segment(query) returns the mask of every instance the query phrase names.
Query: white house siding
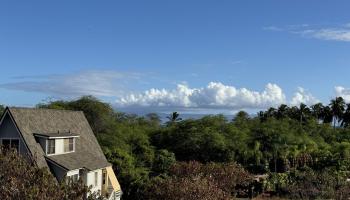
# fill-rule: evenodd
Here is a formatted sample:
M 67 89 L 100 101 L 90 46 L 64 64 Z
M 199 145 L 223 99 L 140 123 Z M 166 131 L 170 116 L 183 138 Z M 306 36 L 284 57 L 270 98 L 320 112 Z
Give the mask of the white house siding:
M 11 118 L 7 113 L 6 115 L 3 120 L 3 121 L 0 125 L 0 140 L 3 139 L 10 139 L 8 138 L 15 139 L 19 139 L 19 150 L 21 154 L 22 155 L 27 156 L 28 154 L 27 148 L 26 148 L 25 144 L 22 139 L 19 132 L 17 130 Z M 1 145 L 1 140 L 0 143 Z
M 92 186 L 91 190 L 92 194 L 94 192 L 99 192 L 100 194 L 102 187 L 102 169 L 97 169 L 99 170 L 89 171 L 87 174 L 87 181 L 86 179 L 87 186 Z M 98 174 L 97 178 L 98 176 L 97 184 L 95 187 L 94 183 L 95 185 L 95 172 L 99 173 Z
M 77 170 L 72 170 L 67 172 L 67 176 L 71 176 L 77 174 L 79 175 L 79 169 L 75 169 Z

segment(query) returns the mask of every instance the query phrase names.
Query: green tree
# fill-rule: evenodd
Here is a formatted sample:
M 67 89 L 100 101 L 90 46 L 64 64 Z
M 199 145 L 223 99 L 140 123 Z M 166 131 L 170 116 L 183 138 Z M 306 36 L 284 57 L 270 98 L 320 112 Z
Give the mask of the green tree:
M 283 104 L 278 107 L 276 115 L 277 119 L 280 119 L 288 117 L 289 107 L 287 105 Z
M 113 119 L 113 115 L 114 111 L 112 107 L 108 104 L 103 102 L 96 98 L 92 96 L 84 96 L 76 100 L 70 101 L 65 101 L 59 100 L 50 102 L 46 104 L 38 104 L 37 106 L 38 108 L 61 109 L 83 111 L 93 130 L 95 134 L 106 131 L 106 130 Z
M 302 125 L 303 121 L 305 121 L 306 117 L 310 112 L 310 109 L 305 104 L 301 103 L 298 109 L 298 113 L 300 121 L 300 125 Z
M 181 115 L 177 112 L 175 112 L 171 113 L 168 117 L 167 115 L 167 119 L 170 120 L 166 123 L 169 125 L 171 125 L 177 122 L 182 120 L 182 118 L 178 117 Z
M 175 155 L 175 154 L 163 149 L 164 150 L 158 150 L 156 153 L 153 165 L 153 171 L 159 174 L 166 173 L 167 173 L 170 167 L 176 162 Z
M 322 103 L 318 103 L 313 105 L 312 104 L 311 109 L 312 114 L 316 119 L 320 120 L 324 120 L 323 112 L 324 108 L 323 104 Z
M 346 109 L 344 113 L 343 114 L 343 119 L 341 123 L 341 126 L 345 127 L 349 127 L 350 123 L 350 104 L 346 104 Z
M 330 106 L 326 106 L 323 108 L 322 115 L 323 123 L 327 123 L 328 124 L 333 122 L 333 114 L 332 110 Z
M 160 116 L 156 113 L 150 113 L 146 115 L 147 120 L 152 124 L 150 125 L 156 126 L 154 127 L 159 127 L 161 122 Z
M 335 99 L 331 100 L 331 103 L 329 104 L 332 111 L 333 117 L 333 126 L 335 129 L 337 121 L 339 124 L 342 120 L 343 115 L 345 108 L 345 102 L 343 98 L 341 97 L 336 97 Z

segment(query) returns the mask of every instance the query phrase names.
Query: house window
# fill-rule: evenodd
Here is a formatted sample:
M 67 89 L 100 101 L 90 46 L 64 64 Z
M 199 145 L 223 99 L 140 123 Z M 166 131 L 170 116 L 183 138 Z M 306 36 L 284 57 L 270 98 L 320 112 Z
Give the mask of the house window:
M 11 145 L 11 140 L 9 139 L 3 139 L 2 141 L 2 145 L 5 150 L 6 150 L 10 149 Z
M 53 139 L 48 139 L 47 142 L 47 154 L 55 154 L 55 140 Z
M 94 179 L 95 177 L 94 181 L 94 185 L 97 186 L 98 182 L 98 172 L 95 172 L 94 175 Z
M 102 180 L 102 184 L 105 185 L 106 183 L 106 178 L 107 174 L 106 171 L 103 171 Z
M 68 181 L 71 183 L 77 182 L 79 179 L 79 175 L 77 174 L 73 174 L 75 175 L 68 176 Z
M 11 149 L 15 149 L 18 153 L 19 149 L 19 139 L 2 139 L 2 144 L 3 148 L 8 150 Z
M 74 138 L 66 138 L 68 139 L 64 139 L 64 152 L 70 152 L 74 151 Z

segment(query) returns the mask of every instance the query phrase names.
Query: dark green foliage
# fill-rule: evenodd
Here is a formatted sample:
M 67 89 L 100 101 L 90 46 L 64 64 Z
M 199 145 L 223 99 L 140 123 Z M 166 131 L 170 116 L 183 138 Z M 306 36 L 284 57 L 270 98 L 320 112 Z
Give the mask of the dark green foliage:
M 301 198 L 308 194 L 310 199 L 316 196 L 325 197 L 323 193 L 311 194 L 308 188 L 313 191 L 329 189 L 326 184 L 333 184 L 331 176 L 337 175 L 337 186 L 331 185 L 331 194 L 336 198 L 340 195 L 346 196 L 347 184 L 338 184 L 345 179 L 350 168 L 350 136 L 349 121 L 350 105 L 345 105 L 342 99 L 336 98 L 328 107 L 318 103 L 309 107 L 303 104 L 299 106 L 289 107 L 285 105 L 259 112 L 257 116 L 251 116 L 241 110 L 231 121 L 222 115 L 209 115 L 196 120 L 192 119 L 181 120 L 179 113 L 175 112 L 168 117 L 169 121 L 165 124 L 161 124 L 158 114 L 149 114 L 144 117 L 114 111 L 110 105 L 103 103 L 92 97 L 84 97 L 74 101 L 56 101 L 39 107 L 62 109 L 83 110 L 89 121 L 107 158 L 111 162 L 123 189 L 123 199 L 145 199 L 145 192 L 149 190 L 149 185 L 155 185 L 154 196 L 148 196 L 152 199 L 170 199 L 169 194 L 187 197 L 194 190 L 201 191 L 204 196 L 190 196 L 197 199 L 209 194 L 204 191 L 216 192 L 219 196 L 207 196 L 214 199 L 224 199 L 232 195 L 233 187 L 226 186 L 215 189 L 216 185 L 209 177 L 205 176 L 200 179 L 187 179 L 173 174 L 170 166 L 177 161 L 191 162 L 196 161 L 206 164 L 222 174 L 220 180 L 228 176 L 225 163 L 237 162 L 252 174 L 270 174 L 274 181 L 278 180 L 272 188 L 276 192 L 286 197 Z M 301 181 L 304 179 L 309 180 L 322 180 L 324 184 L 314 186 Z M 326 168 L 333 172 L 328 176 L 319 174 Z M 190 189 L 184 190 L 178 188 L 182 185 L 186 185 Z M 292 189 L 300 196 L 292 196 Z M 242 180 L 244 184 L 251 184 L 246 180 Z M 163 191 L 169 191 L 168 195 Z
M 344 115 L 345 106 L 345 102 L 343 98 L 341 97 L 336 97 L 335 99 L 331 100 L 331 103 L 329 105 L 331 109 L 333 117 L 334 127 L 335 129 L 336 123 L 336 122 L 340 123 L 342 121 L 343 113 Z
M 224 130 L 229 128 L 225 126 L 228 125 L 227 121 L 224 117 L 219 115 L 220 116 L 206 116 L 199 120 L 185 120 L 177 123 L 176 125 L 162 129 L 152 135 L 152 142 L 158 149 L 166 149 L 175 153 L 177 160 L 183 161 L 196 160 L 204 162 L 215 161 L 231 161 L 232 159 L 231 151 L 227 148 L 227 144 L 225 137 L 226 132 Z
M 179 113 L 175 112 L 171 113 L 168 117 L 167 115 L 167 119 L 169 120 L 167 123 L 168 126 L 174 125 L 175 123 L 182 120 L 183 119 L 179 117 L 180 115 Z
M 166 150 L 159 150 L 155 153 L 155 157 L 153 165 L 153 171 L 158 174 L 167 173 L 169 169 L 176 161 L 174 153 L 172 153 Z

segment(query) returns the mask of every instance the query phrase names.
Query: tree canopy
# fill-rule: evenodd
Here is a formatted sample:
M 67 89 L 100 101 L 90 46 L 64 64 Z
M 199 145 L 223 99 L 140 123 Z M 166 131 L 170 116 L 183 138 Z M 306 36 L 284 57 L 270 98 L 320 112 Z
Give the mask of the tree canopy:
M 181 119 L 181 113 L 173 112 L 169 114 L 167 122 L 162 123 L 156 112 L 143 116 L 118 112 L 110 105 L 90 96 L 86 96 L 76 100 L 68 101 L 56 101 L 38 105 L 41 108 L 83 110 L 110 164 L 111 162 L 123 189 L 123 199 L 171 199 L 168 194 L 182 196 L 189 199 L 194 198 L 221 199 L 232 198 L 240 195 L 244 197 L 268 192 L 284 198 L 327 198 L 332 197 L 342 199 L 348 195 L 348 185 L 346 181 L 349 174 L 350 162 L 350 105 L 345 103 L 341 97 L 337 97 L 327 105 L 320 103 L 310 106 L 303 104 L 296 106 L 281 105 L 276 108 L 271 108 L 259 112 L 255 116 L 240 110 L 231 120 L 222 115 L 208 115 L 198 119 Z M 238 173 L 245 173 L 243 177 L 266 176 L 266 180 L 257 182 L 250 179 L 239 180 L 243 175 Z M 181 176 L 176 170 L 190 170 L 188 178 Z M 235 187 L 225 184 L 221 185 L 219 180 L 232 183 L 241 183 Z M 187 190 L 182 190 L 178 187 L 186 185 Z M 327 188 L 328 196 L 321 192 Z M 196 170 L 200 166 L 200 176 Z M 241 194 L 237 191 L 249 191 Z M 311 184 L 303 180 L 311 180 Z M 197 195 L 191 196 L 197 190 Z

